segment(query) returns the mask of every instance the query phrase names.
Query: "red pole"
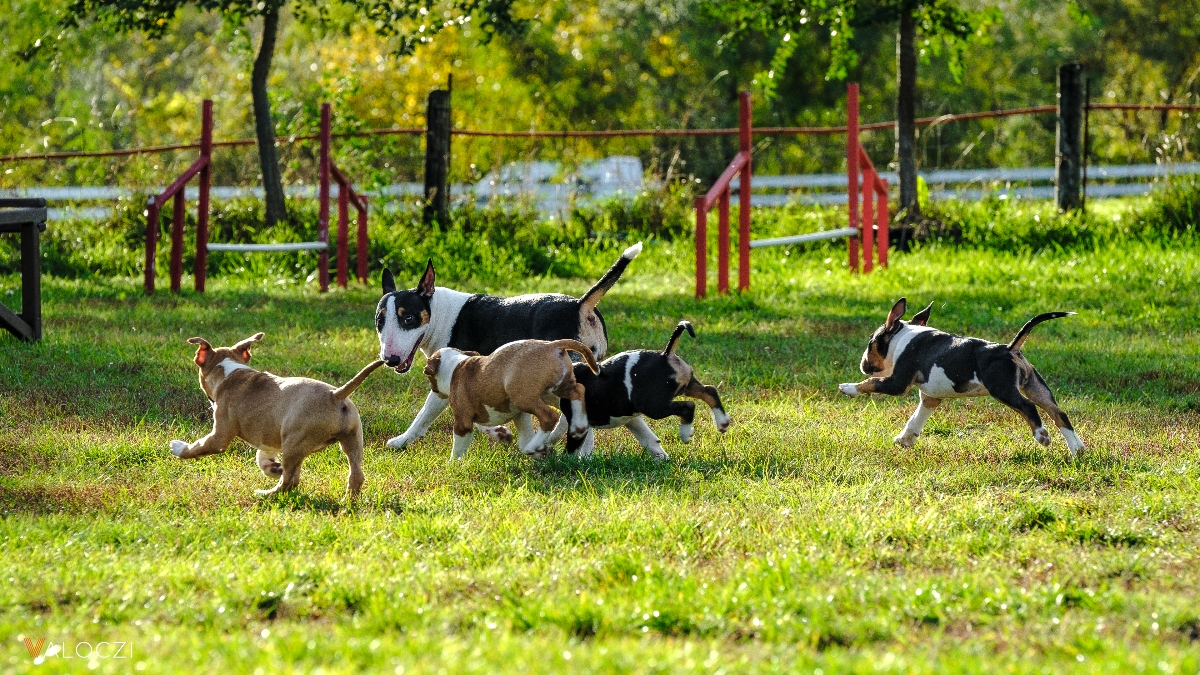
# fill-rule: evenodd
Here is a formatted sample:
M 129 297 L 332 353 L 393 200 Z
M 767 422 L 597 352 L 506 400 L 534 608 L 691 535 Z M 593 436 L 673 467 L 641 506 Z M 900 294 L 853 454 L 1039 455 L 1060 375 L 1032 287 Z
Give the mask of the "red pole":
M 887 269 L 888 263 L 889 231 L 888 194 L 888 188 L 887 181 L 881 178 L 879 182 L 877 217 L 877 227 L 878 257 L 880 266 Z
M 858 209 L 859 181 L 859 136 L 858 129 L 859 119 L 858 83 L 849 83 L 848 87 L 847 102 L 847 161 L 848 183 L 848 227 L 856 229 L 860 228 Z M 858 237 L 850 237 L 849 242 L 849 267 L 852 272 L 858 271 Z
M 730 229 L 729 225 L 730 191 L 727 186 L 720 194 L 718 205 L 719 226 L 718 235 L 718 294 L 727 294 L 729 290 Z
M 182 185 L 174 198 L 172 228 L 172 242 L 170 263 L 171 291 L 177 294 L 180 290 L 182 271 L 182 255 L 185 219 L 185 201 L 186 185 Z
M 147 295 L 152 295 L 155 290 L 156 254 L 160 223 L 160 210 L 155 197 L 148 199 L 147 212 L 146 247 L 144 278 L 144 290 Z
M 330 143 L 331 111 L 329 103 L 324 103 L 321 107 L 319 138 L 320 142 L 319 159 L 319 199 L 318 238 L 320 242 L 328 244 L 330 175 Z M 328 289 L 329 274 L 328 265 L 328 247 L 320 251 L 318 264 L 319 282 L 320 291 L 325 293 Z
M 207 160 L 199 175 L 197 238 L 195 261 L 195 290 L 200 293 L 205 292 L 209 214 L 209 196 L 211 179 L 212 131 L 212 100 L 204 100 L 202 106 L 202 122 L 200 155 Z
M 695 234 L 696 272 L 696 286 L 695 295 L 698 300 L 706 297 L 706 287 L 707 271 L 706 267 L 707 255 L 707 231 L 706 224 L 707 216 L 704 197 L 696 197 L 695 202 L 696 217 Z
M 339 182 L 338 211 L 338 244 L 337 283 L 339 287 L 346 288 L 348 281 L 348 211 L 350 187 Z
M 359 194 L 359 199 L 364 208 L 358 210 L 357 219 L 357 278 L 362 283 L 367 283 L 367 266 L 368 244 L 366 198 Z
M 739 193 L 739 291 L 748 291 L 750 284 L 750 237 L 751 181 L 751 92 L 743 91 L 740 96 L 739 115 L 739 151 L 745 154 L 746 159 L 741 171 Z
M 862 195 L 862 216 L 860 234 L 862 242 L 862 267 L 864 274 L 873 271 L 873 234 L 872 229 L 874 225 L 874 189 L 876 177 L 874 172 L 866 168 L 863 172 Z

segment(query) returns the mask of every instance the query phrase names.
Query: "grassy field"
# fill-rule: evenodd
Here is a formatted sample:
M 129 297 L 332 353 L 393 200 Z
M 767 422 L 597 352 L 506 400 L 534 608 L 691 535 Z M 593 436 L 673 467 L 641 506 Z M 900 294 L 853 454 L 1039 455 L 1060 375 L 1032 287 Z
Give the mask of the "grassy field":
M 689 248 L 653 242 L 603 303 L 613 349 L 661 346 L 677 319 L 690 318 L 699 332 L 680 351 L 722 394 L 735 425 L 722 437 L 704 417 L 690 446 L 680 443 L 671 424 L 654 424 L 672 460 L 655 464 L 625 431 L 598 432 L 596 459 L 533 461 L 478 439 L 464 462 L 451 465 L 448 416 L 422 442 L 401 453 L 382 446 L 410 422 L 427 390 L 423 377 L 380 371 L 356 393 L 368 440 L 364 497 L 354 508 L 343 502 L 346 464 L 335 447 L 309 459 L 299 492 L 263 502 L 251 491 L 269 486 L 240 442 L 225 455 L 185 463 L 169 455 L 167 441 L 206 434 L 212 422 L 184 338 L 199 334 L 220 345 L 265 330 L 257 367 L 343 382 L 373 357 L 375 286 L 320 295 L 309 285 L 231 279 L 211 281 L 209 294 L 141 296 L 136 280 L 46 280 L 46 341 L 32 347 L 0 337 L 0 594 L 0 668 L 7 672 L 354 672 L 909 672 L 1030 671 L 1195 673 L 1200 665 L 1200 359 L 1200 248 L 1131 244 L 1084 252 L 1018 254 L 942 247 L 894 256 L 891 269 L 868 276 L 847 275 L 841 247 L 755 252 L 754 290 L 739 296 L 691 299 Z M 856 365 L 869 334 L 901 294 L 917 307 L 936 300 L 932 326 L 1007 341 L 1033 313 L 1063 309 L 1080 315 L 1039 327 L 1025 348 L 1074 420 L 1088 449 L 1073 463 L 1057 433 L 1049 450 L 1035 444 L 1020 417 L 990 399 L 952 402 L 939 408 L 914 450 L 891 445 L 917 399 L 842 398 L 835 385 L 860 378 Z M 101 641 L 132 643 L 130 659 L 31 659 L 22 640 L 43 638 L 74 656 Z M 584 290 L 591 280 L 542 278 L 507 284 L 491 291 Z M 576 262 L 594 276 L 615 258 L 617 245 Z M 0 299 L 11 305 L 18 280 L 0 276 Z M 443 284 L 484 291 L 470 281 L 442 278 Z

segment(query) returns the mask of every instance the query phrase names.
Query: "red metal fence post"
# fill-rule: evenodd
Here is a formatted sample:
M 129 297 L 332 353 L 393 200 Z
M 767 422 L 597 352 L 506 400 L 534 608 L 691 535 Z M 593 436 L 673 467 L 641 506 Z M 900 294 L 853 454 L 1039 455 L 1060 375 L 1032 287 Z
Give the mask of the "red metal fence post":
M 207 161 L 199 174 L 199 184 L 195 265 L 195 290 L 201 293 L 205 292 L 209 217 L 209 206 L 211 178 L 212 136 L 212 100 L 204 100 L 202 106 L 202 122 L 200 156 Z
M 729 221 L 730 201 L 730 191 L 727 186 L 720 194 L 718 205 L 719 228 L 718 233 L 718 294 L 725 294 L 729 292 L 730 253 L 730 225 Z
M 870 169 L 864 169 L 862 177 L 861 193 L 862 203 L 860 236 L 862 241 L 862 269 L 865 274 L 873 271 L 873 245 L 874 209 L 874 193 L 876 174 Z
M 745 154 L 745 162 L 741 171 L 739 193 L 739 291 L 748 291 L 750 284 L 750 242 L 751 186 L 752 163 L 751 158 L 752 141 L 751 134 L 751 91 L 744 91 L 740 93 L 739 110 L 739 151 Z
M 706 267 L 707 257 L 707 230 L 706 226 L 707 214 L 705 206 L 705 198 L 702 196 L 695 199 L 696 220 L 695 229 L 696 275 L 695 295 L 698 300 L 706 297 L 706 289 L 707 271 Z
M 357 220 L 357 278 L 362 283 L 367 283 L 367 267 L 368 245 L 367 220 L 367 200 L 363 195 L 358 195 L 363 208 L 358 211 Z
M 888 195 L 888 188 L 887 181 L 881 178 L 879 182 L 877 213 L 877 241 L 879 265 L 883 268 L 887 268 L 888 264 L 889 230 Z
M 847 161 L 848 183 L 848 228 L 859 229 L 858 203 L 859 187 L 859 136 L 858 129 L 859 105 L 858 96 L 859 92 L 857 83 L 849 83 L 847 97 Z M 851 236 L 848 241 L 849 257 L 849 269 L 853 272 L 858 271 L 858 237 Z
M 318 227 L 318 240 L 328 245 L 329 215 L 330 170 L 330 141 L 331 113 L 330 104 L 326 103 L 321 106 L 320 128 L 319 135 L 320 142 L 319 159 L 319 204 Z M 318 271 L 320 292 L 328 291 L 329 272 L 328 267 L 328 247 L 319 252 Z
M 339 287 L 346 288 L 348 281 L 348 212 L 350 188 L 348 184 L 344 184 L 339 181 L 337 241 L 337 253 L 338 257 L 337 270 L 337 283 Z
M 148 200 L 147 208 L 146 251 L 145 255 L 144 290 L 147 295 L 152 295 L 155 290 L 156 256 L 160 224 L 160 212 L 156 197 L 152 197 Z
M 182 256 L 185 220 L 185 201 L 186 185 L 182 185 L 175 195 L 173 206 L 172 233 L 172 241 L 170 263 L 170 284 L 171 292 L 178 293 L 181 287 L 182 265 Z

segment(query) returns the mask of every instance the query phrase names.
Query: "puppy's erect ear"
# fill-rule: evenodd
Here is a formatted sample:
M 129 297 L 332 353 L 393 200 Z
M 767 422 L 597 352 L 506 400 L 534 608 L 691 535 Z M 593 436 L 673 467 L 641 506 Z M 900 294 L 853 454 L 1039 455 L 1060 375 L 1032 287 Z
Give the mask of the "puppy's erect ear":
M 232 347 L 233 351 L 239 355 L 245 363 L 249 363 L 251 359 L 251 353 L 250 349 L 253 343 L 260 341 L 264 337 L 264 333 L 260 332 L 239 342 Z
M 934 303 L 932 302 L 919 312 L 911 319 L 910 323 L 914 325 L 923 326 L 927 326 Z
M 889 331 L 897 330 L 900 326 L 900 320 L 906 312 L 906 298 L 901 297 L 894 305 L 890 311 L 885 324 L 885 329 Z
M 440 361 L 441 359 L 440 354 L 436 353 L 428 359 L 426 365 L 423 370 L 423 374 L 429 377 L 436 377 L 440 367 Z
M 431 257 L 428 262 L 427 267 L 418 285 L 418 290 L 419 294 L 427 299 L 432 298 L 435 288 L 435 272 L 433 263 Z
M 382 290 L 384 295 L 395 292 L 396 288 L 394 278 L 389 269 L 384 269 L 382 276 Z
M 204 339 L 200 337 L 192 337 L 187 340 L 187 343 L 199 345 L 195 356 L 194 361 L 197 365 L 203 367 L 213 353 L 211 345 Z

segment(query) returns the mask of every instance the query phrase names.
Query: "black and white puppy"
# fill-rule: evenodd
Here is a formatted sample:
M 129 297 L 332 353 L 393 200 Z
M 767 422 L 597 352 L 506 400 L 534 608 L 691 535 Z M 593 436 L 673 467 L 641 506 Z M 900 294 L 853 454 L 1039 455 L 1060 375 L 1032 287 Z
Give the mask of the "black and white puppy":
M 679 432 L 682 442 L 690 442 L 694 432 L 695 403 L 675 400 L 677 396 L 685 396 L 701 400 L 710 407 L 715 425 L 720 432 L 726 432 L 731 422 L 723 407 L 717 389 L 699 382 L 691 366 L 675 353 L 679 338 L 685 330 L 694 338 L 695 333 L 690 322 L 682 321 L 677 325 L 664 351 L 636 350 L 619 353 L 601 363 L 599 373 L 594 373 L 584 364 L 575 364 L 575 379 L 585 387 L 586 414 L 589 428 L 583 437 L 567 436 L 567 452 L 578 452 L 579 457 L 590 457 L 594 450 L 594 429 L 605 429 L 623 426 L 630 430 L 639 442 L 656 460 L 669 459 L 659 439 L 645 422 L 643 416 L 656 420 L 677 415 L 681 421 Z M 568 423 L 582 412 L 578 402 L 562 399 L 560 407 Z
M 503 344 L 526 339 L 546 340 L 573 339 L 582 342 L 599 361 L 608 349 L 606 326 L 597 306 L 605 294 L 618 280 L 628 265 L 642 250 L 641 242 L 629 247 L 595 285 L 582 298 L 550 293 L 524 295 L 508 298 L 461 292 L 435 285 L 435 270 L 431 259 L 416 288 L 397 291 L 393 275 L 385 269 L 382 280 L 383 295 L 377 306 L 376 323 L 381 348 L 380 359 L 400 373 L 409 371 L 418 348 L 427 358 L 445 346 L 488 356 Z M 403 434 L 388 440 L 387 446 L 399 449 L 424 436 L 437 416 L 448 406 L 447 400 L 431 392 L 414 421 Z M 481 427 L 481 431 L 498 440 L 511 441 L 511 433 L 502 427 Z
M 931 413 L 947 398 L 991 396 L 1018 412 L 1029 425 L 1037 442 L 1048 447 L 1051 439 L 1036 409 L 1041 407 L 1061 431 L 1073 458 L 1084 447 L 1066 414 L 1058 406 L 1054 396 L 1042 377 L 1020 351 L 1032 328 L 1045 321 L 1070 316 L 1074 312 L 1053 312 L 1041 314 L 1028 321 L 1008 345 L 943 332 L 927 326 L 933 304 L 918 312 L 909 323 L 900 319 L 906 311 L 906 300 L 902 297 L 892 308 L 885 323 L 873 333 L 860 365 L 861 372 L 872 377 L 861 382 L 840 384 L 839 390 L 850 397 L 870 392 L 897 396 L 905 394 L 915 385 L 920 391 L 920 405 L 894 442 L 904 447 L 912 447 Z

